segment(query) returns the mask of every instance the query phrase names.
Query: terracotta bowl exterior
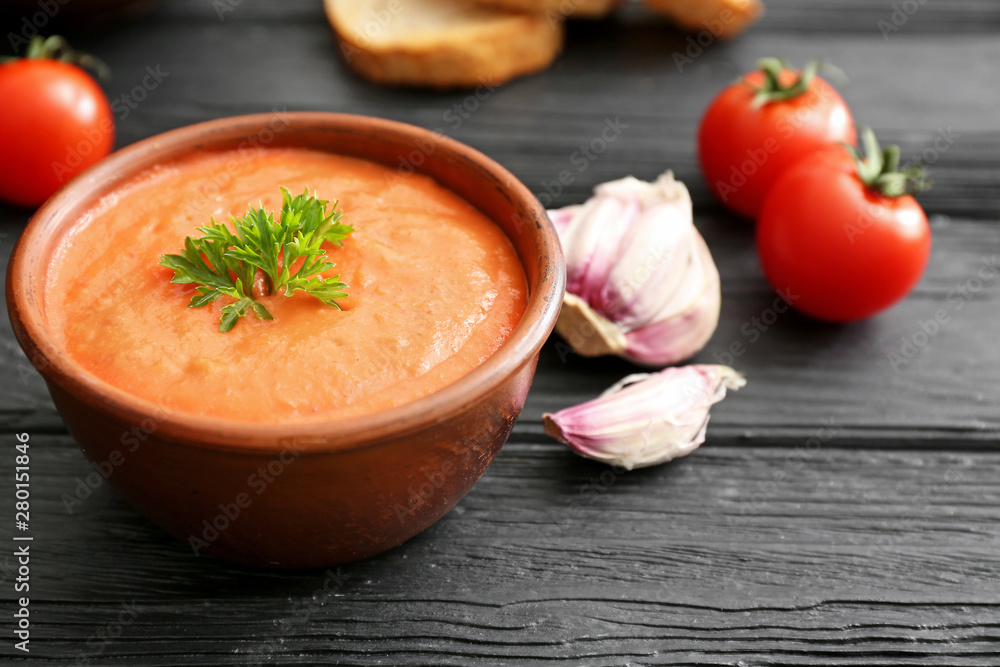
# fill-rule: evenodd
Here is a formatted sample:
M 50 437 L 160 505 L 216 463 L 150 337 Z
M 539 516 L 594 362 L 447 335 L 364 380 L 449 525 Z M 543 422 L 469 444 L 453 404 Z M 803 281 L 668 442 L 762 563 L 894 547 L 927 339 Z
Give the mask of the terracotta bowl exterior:
M 525 401 L 541 347 L 553 328 L 562 299 L 566 275 L 558 240 L 542 206 L 524 185 L 498 164 L 469 147 L 421 128 L 370 117 L 320 113 L 277 113 L 228 118 L 186 127 L 147 139 L 116 153 L 76 179 L 42 207 L 31 220 L 12 256 L 7 283 L 8 310 L 17 339 L 44 379 L 67 428 L 107 481 L 143 514 L 196 551 L 252 565 L 280 568 L 320 568 L 364 559 L 398 545 L 436 522 L 473 487 L 504 443 Z M 473 204 L 504 230 L 518 253 L 531 290 L 526 313 L 508 341 L 486 362 L 459 381 L 413 403 L 375 414 L 328 423 L 253 425 L 169 412 L 129 395 L 82 370 L 67 356 L 47 328 L 44 300 L 46 272 L 56 241 L 93 203 L 139 171 L 195 151 L 237 148 L 247 159 L 266 146 L 299 146 L 368 159 L 394 167 L 403 176 L 414 170 L 432 177 Z

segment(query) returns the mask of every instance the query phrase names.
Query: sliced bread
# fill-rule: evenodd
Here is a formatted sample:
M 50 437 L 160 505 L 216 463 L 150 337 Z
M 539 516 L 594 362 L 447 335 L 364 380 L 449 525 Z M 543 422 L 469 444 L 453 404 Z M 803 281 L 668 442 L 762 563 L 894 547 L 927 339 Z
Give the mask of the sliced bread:
M 685 31 L 693 32 L 708 31 L 720 39 L 730 39 L 739 34 L 763 14 L 764 6 L 761 0 L 645 0 L 645 4 L 651 9 L 665 15 Z
M 514 77 L 542 70 L 551 64 L 562 48 L 564 29 L 561 21 L 552 21 L 543 14 L 516 13 L 466 4 L 463 0 L 324 0 L 327 16 L 341 42 L 341 50 L 347 63 L 360 74 L 377 83 L 429 87 L 445 89 L 500 84 Z
M 624 2 L 624 0 L 463 0 L 467 2 L 473 2 L 482 6 L 521 12 L 546 14 L 549 18 L 578 18 L 597 19 L 605 17 Z

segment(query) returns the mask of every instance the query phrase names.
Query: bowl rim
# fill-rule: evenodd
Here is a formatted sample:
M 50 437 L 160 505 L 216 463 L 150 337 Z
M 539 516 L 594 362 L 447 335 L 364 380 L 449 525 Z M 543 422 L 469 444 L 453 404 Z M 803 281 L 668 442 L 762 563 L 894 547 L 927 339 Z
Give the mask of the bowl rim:
M 194 150 L 226 146 L 233 132 L 250 136 L 273 120 L 274 112 L 227 117 L 188 125 L 146 138 L 119 150 L 76 177 L 39 208 L 25 228 L 11 255 L 7 276 L 7 307 L 16 338 L 48 385 L 55 384 L 91 408 L 111 412 L 126 422 L 138 425 L 157 414 L 156 432 L 174 441 L 207 449 L 261 453 L 276 452 L 291 446 L 298 452 L 322 452 L 360 449 L 404 436 L 454 415 L 478 401 L 536 356 L 553 328 L 560 309 L 565 285 L 565 269 L 560 243 L 545 209 L 531 191 L 504 167 L 476 149 L 434 131 L 406 123 L 360 114 L 282 111 L 288 131 L 327 128 L 350 130 L 367 125 L 370 135 L 393 135 L 434 142 L 435 152 L 450 153 L 473 162 L 507 191 L 503 195 L 532 213 L 527 225 L 539 250 L 537 285 L 531 290 L 523 316 L 506 341 L 483 363 L 449 385 L 408 403 L 374 413 L 339 420 L 281 423 L 250 423 L 180 412 L 132 395 L 85 370 L 69 356 L 50 333 L 43 314 L 45 283 L 33 290 L 24 288 L 31 282 L 32 260 L 49 263 L 54 243 L 47 247 L 42 231 L 70 213 L 81 200 L 93 202 L 113 191 L 118 183 L 150 167 L 150 155 L 168 155 L 166 163 Z M 58 233 L 63 234 L 75 223 L 60 221 Z M 530 268 L 518 257 L 527 277 Z M 188 146 L 173 156 L 171 150 Z M 203 144 L 190 145 L 200 137 Z M 277 141 L 275 147 L 290 145 Z

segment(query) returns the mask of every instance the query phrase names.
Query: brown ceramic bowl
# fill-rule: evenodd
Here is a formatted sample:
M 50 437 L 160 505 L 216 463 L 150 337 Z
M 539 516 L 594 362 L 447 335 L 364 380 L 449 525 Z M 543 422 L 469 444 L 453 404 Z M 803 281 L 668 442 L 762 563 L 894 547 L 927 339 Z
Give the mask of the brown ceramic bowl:
M 369 117 L 319 113 L 291 113 L 236 117 L 190 126 L 147 139 L 116 153 L 77 178 L 41 208 L 28 225 L 12 257 L 6 288 L 9 314 L 19 343 L 45 380 L 67 428 L 99 471 L 109 472 L 108 482 L 141 512 L 177 538 L 219 557 L 254 565 L 283 568 L 318 568 L 360 560 L 398 545 L 436 522 L 472 488 L 501 448 L 525 401 L 542 345 L 554 326 L 564 291 L 564 267 L 558 240 L 542 206 L 525 186 L 495 162 L 467 146 L 417 127 Z M 169 416 L 82 370 L 63 350 L 47 326 L 44 299 L 46 271 L 56 241 L 94 202 L 137 172 L 196 150 L 262 146 L 302 146 L 365 159 L 429 175 L 477 207 L 507 233 L 523 265 L 530 291 L 526 314 L 509 339 L 492 357 L 459 381 L 418 401 L 376 414 L 327 423 L 254 425 L 174 413 Z

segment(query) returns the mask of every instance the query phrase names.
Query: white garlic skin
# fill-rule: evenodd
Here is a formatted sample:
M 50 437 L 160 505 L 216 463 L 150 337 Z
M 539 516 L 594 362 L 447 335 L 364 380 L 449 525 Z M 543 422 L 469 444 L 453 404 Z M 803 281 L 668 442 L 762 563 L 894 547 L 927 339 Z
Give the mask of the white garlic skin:
M 691 358 L 705 346 L 717 327 L 721 302 L 719 274 L 706 244 L 693 225 L 691 198 L 685 186 L 667 172 L 652 184 L 630 177 L 597 186 L 594 196 L 584 204 L 548 212 L 562 242 L 567 266 L 567 297 L 556 329 L 578 353 L 588 357 L 615 354 L 646 366 L 663 366 Z
M 566 444 L 579 455 L 630 470 L 657 465 L 689 454 L 704 442 L 710 408 L 725 397 L 727 390 L 737 390 L 746 384 L 744 378 L 732 368 L 719 365 L 693 365 L 668 368 L 657 373 L 630 375 L 593 400 L 543 416 L 546 433 Z

